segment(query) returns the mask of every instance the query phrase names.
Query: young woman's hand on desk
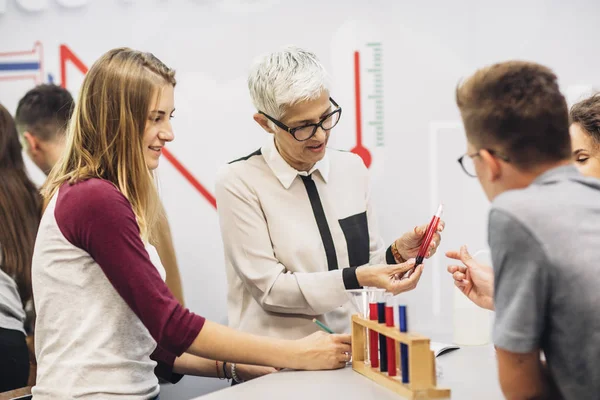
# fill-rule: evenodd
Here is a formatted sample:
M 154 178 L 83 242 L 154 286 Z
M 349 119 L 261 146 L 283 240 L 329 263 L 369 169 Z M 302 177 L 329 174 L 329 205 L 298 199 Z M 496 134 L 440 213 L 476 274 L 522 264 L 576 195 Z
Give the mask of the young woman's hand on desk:
M 415 262 L 413 258 L 401 264 L 390 264 L 363 266 L 356 269 L 357 280 L 361 286 L 375 287 L 384 289 L 388 292 L 393 293 L 394 295 L 414 289 L 417 285 L 423 270 L 423 264 L 419 265 L 409 277 L 400 279 L 407 272 L 414 268 Z
M 347 334 L 330 334 L 320 331 L 318 331 L 304 338 L 295 341 L 299 365 L 296 369 L 312 370 L 329 369 L 336 369 L 345 367 L 347 362 L 351 360 L 351 336 Z
M 285 368 L 311 370 L 321 370 L 343 368 L 351 356 L 351 335 L 327 334 L 323 332 L 317 332 L 301 339 L 291 340 L 259 336 L 237 331 L 225 326 L 206 320 L 202 329 L 186 352 L 213 360 L 225 360 L 236 363 L 270 366 L 278 368 Z
M 477 305 L 485 309 L 494 310 L 494 304 L 493 300 L 494 290 L 494 280 L 493 269 L 489 266 L 479 264 L 468 252 L 466 246 L 462 246 L 459 251 L 447 251 L 446 256 L 450 258 L 461 261 L 464 265 L 451 265 L 447 268 L 449 273 L 451 273 L 457 287 L 472 301 Z

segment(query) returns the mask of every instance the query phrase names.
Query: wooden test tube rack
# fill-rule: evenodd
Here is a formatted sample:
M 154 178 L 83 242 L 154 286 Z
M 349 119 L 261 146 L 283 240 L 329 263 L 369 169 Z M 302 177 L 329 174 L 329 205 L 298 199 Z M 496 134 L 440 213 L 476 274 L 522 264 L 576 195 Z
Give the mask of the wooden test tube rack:
M 409 399 L 437 399 L 450 398 L 451 390 L 436 388 L 435 354 L 430 349 L 430 338 L 411 333 L 401 333 L 397 327 L 388 327 L 384 324 L 362 318 L 358 315 L 352 315 L 352 348 L 353 360 L 352 365 L 354 370 L 377 383 Z M 399 343 L 406 344 L 408 348 L 409 358 L 409 383 L 404 384 L 401 377 L 389 377 L 387 373 L 383 372 L 365 365 L 365 343 L 367 339 L 364 328 L 374 331 L 394 340 L 396 344 L 395 349 L 388 349 L 388 351 L 396 351 L 397 364 L 401 365 L 398 353 Z

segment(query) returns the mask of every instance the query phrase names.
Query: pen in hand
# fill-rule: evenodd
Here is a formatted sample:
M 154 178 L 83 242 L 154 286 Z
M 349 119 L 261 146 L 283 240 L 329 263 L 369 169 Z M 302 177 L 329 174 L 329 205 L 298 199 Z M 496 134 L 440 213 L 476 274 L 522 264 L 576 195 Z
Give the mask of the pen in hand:
M 327 333 L 331 334 L 335 334 L 334 333 L 331 329 L 321 322 L 315 318 L 313 318 L 313 322 L 318 325 L 320 329 L 321 329 Z
M 327 326 L 315 318 L 313 318 L 313 322 L 322 330 L 329 334 L 333 334 L 336 333 Z M 351 365 L 352 361 L 352 358 L 351 353 L 346 353 L 348 352 L 344 353 L 349 357 L 347 361 L 346 360 L 346 365 Z

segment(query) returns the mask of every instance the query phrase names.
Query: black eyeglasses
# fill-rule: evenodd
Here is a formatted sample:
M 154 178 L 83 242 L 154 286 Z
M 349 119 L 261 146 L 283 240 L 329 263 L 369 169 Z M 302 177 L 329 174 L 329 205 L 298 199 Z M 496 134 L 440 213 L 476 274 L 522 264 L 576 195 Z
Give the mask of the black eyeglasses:
M 477 177 L 474 164 L 472 159 L 476 157 L 480 157 L 480 151 L 485 150 L 491 155 L 506 162 L 510 162 L 509 158 L 505 156 L 500 154 L 496 151 L 491 149 L 481 149 L 476 152 L 471 154 L 467 153 L 458 158 L 458 162 L 461 166 L 463 170 L 468 176 L 473 177 Z
M 329 99 L 336 109 L 325 116 L 316 124 L 307 124 L 299 127 L 291 128 L 281 122 L 261 111 L 258 112 L 263 115 L 277 126 L 291 134 L 297 141 L 305 141 L 313 137 L 316 133 L 319 127 L 326 131 L 330 130 L 337 125 L 341 117 L 342 109 L 331 97 Z

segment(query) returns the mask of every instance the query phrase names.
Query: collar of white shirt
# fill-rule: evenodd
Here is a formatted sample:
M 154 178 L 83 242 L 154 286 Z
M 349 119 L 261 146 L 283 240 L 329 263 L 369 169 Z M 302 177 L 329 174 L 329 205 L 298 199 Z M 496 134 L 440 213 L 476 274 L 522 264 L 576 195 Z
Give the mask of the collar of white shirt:
M 299 171 L 290 166 L 283 158 L 278 151 L 275 145 L 273 135 L 269 135 L 266 143 L 262 148 L 261 152 L 267 164 L 287 191 L 297 175 L 305 176 L 309 175 L 318 170 L 325 183 L 327 183 L 330 167 L 330 161 L 326 151 L 325 156 L 312 167 L 310 171 Z

